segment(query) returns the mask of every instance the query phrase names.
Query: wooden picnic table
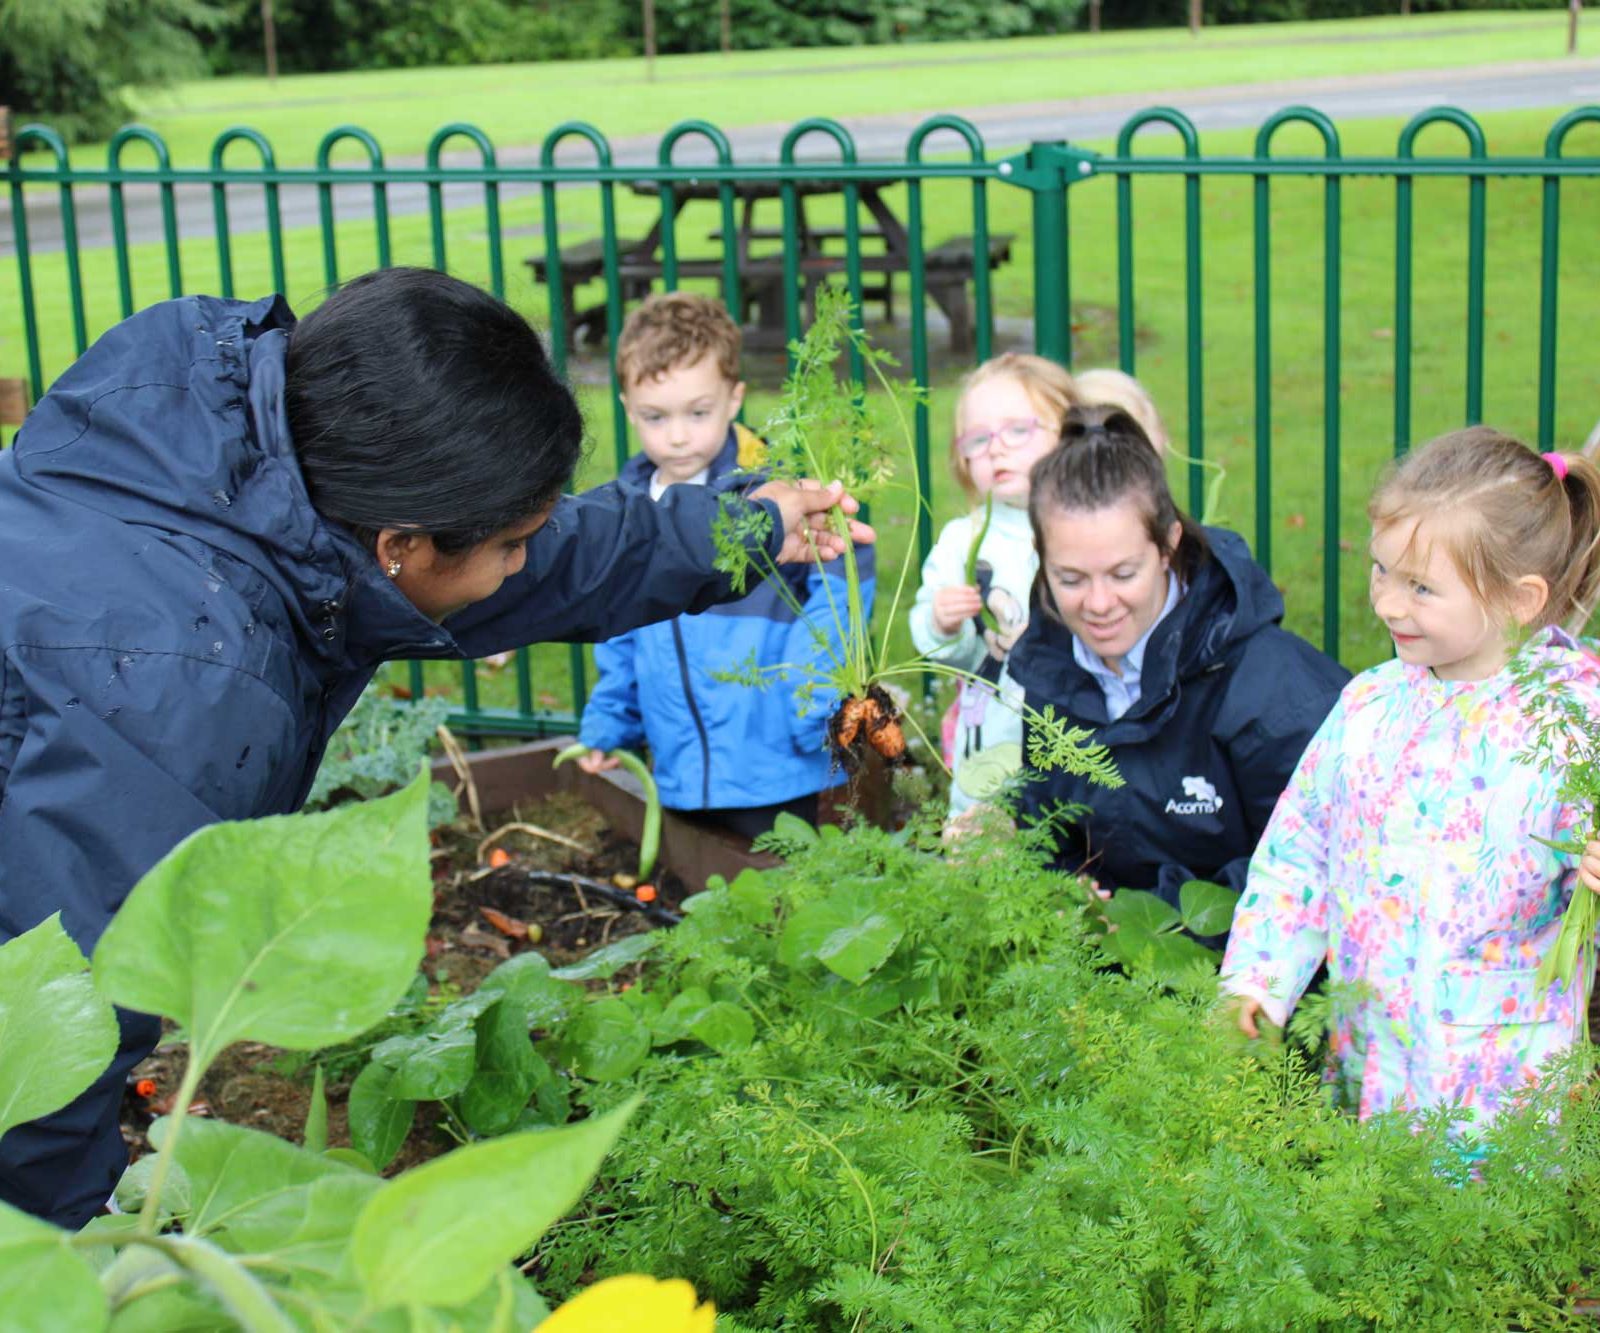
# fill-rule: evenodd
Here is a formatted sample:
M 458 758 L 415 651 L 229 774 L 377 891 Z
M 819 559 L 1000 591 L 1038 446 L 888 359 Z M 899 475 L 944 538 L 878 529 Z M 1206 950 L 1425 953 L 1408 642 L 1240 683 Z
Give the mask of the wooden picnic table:
M 782 199 L 783 183 L 767 178 L 734 180 L 732 189 L 740 211 L 734 250 L 739 279 L 739 319 L 748 325 L 755 311 L 752 345 L 782 346 L 785 339 L 785 281 L 782 226 L 757 226 L 757 205 Z M 911 246 L 907 229 L 883 196 L 899 180 L 891 177 L 854 180 L 860 203 L 870 216 L 860 224 L 863 300 L 881 303 L 885 320 L 893 320 L 894 275 L 910 272 Z M 949 321 L 951 349 L 960 355 L 972 348 L 972 312 L 967 287 L 977 266 L 972 237 L 953 237 L 924 251 L 924 288 Z M 801 298 L 812 311 L 818 283 L 846 272 L 845 228 L 813 226 L 806 215 L 807 199 L 842 194 L 848 182 L 836 179 L 794 181 L 800 249 Z M 575 289 L 604 275 L 604 254 L 602 238 L 596 237 L 561 249 L 560 287 L 569 348 L 575 346 L 580 332 L 592 343 L 604 337 L 606 315 L 604 304 L 578 309 Z M 663 222 L 660 214 L 645 237 L 617 239 L 617 275 L 623 304 L 647 296 L 664 274 L 660 246 Z M 713 279 L 726 299 L 724 258 L 678 257 L 677 277 Z M 720 185 L 713 181 L 675 182 L 671 187 L 677 205 L 721 199 Z M 986 262 L 991 270 L 1010 259 L 1011 235 L 991 234 Z M 631 186 L 635 193 L 658 198 L 663 187 L 658 181 L 638 181 Z M 537 281 L 548 282 L 546 254 L 527 259 Z M 724 240 L 719 229 L 708 234 L 708 240 Z

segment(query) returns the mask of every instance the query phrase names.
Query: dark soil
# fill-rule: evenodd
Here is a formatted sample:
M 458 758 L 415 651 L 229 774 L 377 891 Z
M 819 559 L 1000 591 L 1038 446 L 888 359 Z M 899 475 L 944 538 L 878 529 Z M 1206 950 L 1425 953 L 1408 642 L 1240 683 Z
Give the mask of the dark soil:
M 592 807 L 572 796 L 559 795 L 488 820 L 490 834 L 514 821 L 569 838 L 583 850 L 521 831 L 507 832 L 484 851 L 487 859 L 502 849 L 507 859 L 500 866 L 480 863 L 477 852 L 488 834 L 456 825 L 437 832 L 434 856 L 435 903 L 422 970 L 434 988 L 457 994 L 471 993 L 488 973 L 511 955 L 534 947 L 559 967 L 623 936 L 658 927 L 643 913 L 573 888 L 535 882 L 529 872 L 549 871 L 587 877 L 631 891 L 638 858 L 637 846 L 615 835 Z M 255 1043 L 241 1043 L 225 1051 L 203 1079 L 194 1111 L 300 1142 L 310 1101 L 314 1060 Z M 133 1158 L 150 1151 L 146 1132 L 152 1119 L 167 1110 L 182 1076 L 188 1050 L 182 1042 L 162 1047 L 131 1073 L 121 1124 Z M 345 1101 L 362 1056 L 330 1057 L 326 1067 L 329 1146 L 349 1146 Z M 452 1141 L 436 1128 L 438 1107 L 425 1103 L 391 1173 L 448 1150 Z M 676 912 L 689 891 L 675 875 L 657 873 L 654 904 Z M 486 907 L 530 928 L 538 943 L 505 934 L 482 913 Z

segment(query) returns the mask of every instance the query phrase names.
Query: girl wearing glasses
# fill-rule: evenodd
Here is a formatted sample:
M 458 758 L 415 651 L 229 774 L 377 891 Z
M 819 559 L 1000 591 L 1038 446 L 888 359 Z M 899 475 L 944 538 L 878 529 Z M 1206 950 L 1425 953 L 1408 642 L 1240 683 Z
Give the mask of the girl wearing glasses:
M 1031 469 L 1057 445 L 1065 412 L 1079 401 L 1070 375 L 1058 364 L 1034 355 L 1008 352 L 981 365 L 964 382 L 957 402 L 950 466 L 974 509 L 946 524 L 922 569 L 922 582 L 909 618 L 912 637 L 918 651 L 982 678 L 962 685 L 944 726 L 945 758 L 952 771 L 950 814 L 954 818 L 995 793 L 1021 766 L 1021 692 L 1004 669 L 1007 653 L 1026 625 L 1029 592 L 1038 566 L 1028 516 Z M 981 531 L 975 581 L 967 580 L 968 555 Z

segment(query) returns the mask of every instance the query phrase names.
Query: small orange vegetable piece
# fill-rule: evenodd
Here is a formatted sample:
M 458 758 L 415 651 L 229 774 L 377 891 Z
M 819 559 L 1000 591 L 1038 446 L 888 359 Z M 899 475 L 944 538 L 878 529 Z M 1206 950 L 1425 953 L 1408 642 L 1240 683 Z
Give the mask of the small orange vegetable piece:
M 497 931 L 509 937 L 522 939 L 529 938 L 529 924 L 487 906 L 479 906 L 480 913 Z
M 646 883 L 638 886 L 635 890 L 635 898 L 642 903 L 649 903 L 655 901 L 657 896 L 657 890 L 653 885 Z
M 499 868 L 508 865 L 512 859 L 509 853 L 503 848 L 494 848 L 488 855 L 488 864 L 493 868 Z
M 134 1090 L 137 1096 L 144 1098 L 151 1098 L 157 1093 L 157 1085 L 154 1079 L 142 1078 L 136 1082 Z

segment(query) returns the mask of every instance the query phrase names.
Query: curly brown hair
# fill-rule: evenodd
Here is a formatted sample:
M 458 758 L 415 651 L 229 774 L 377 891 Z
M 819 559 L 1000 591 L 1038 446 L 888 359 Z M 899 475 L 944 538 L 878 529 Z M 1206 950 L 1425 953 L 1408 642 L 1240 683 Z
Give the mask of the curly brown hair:
M 740 382 L 741 330 L 721 304 L 703 295 L 677 291 L 653 294 L 628 316 L 617 344 L 617 372 L 622 390 L 664 376 L 676 368 L 693 365 L 709 354 L 715 357 L 719 373 L 730 383 Z

